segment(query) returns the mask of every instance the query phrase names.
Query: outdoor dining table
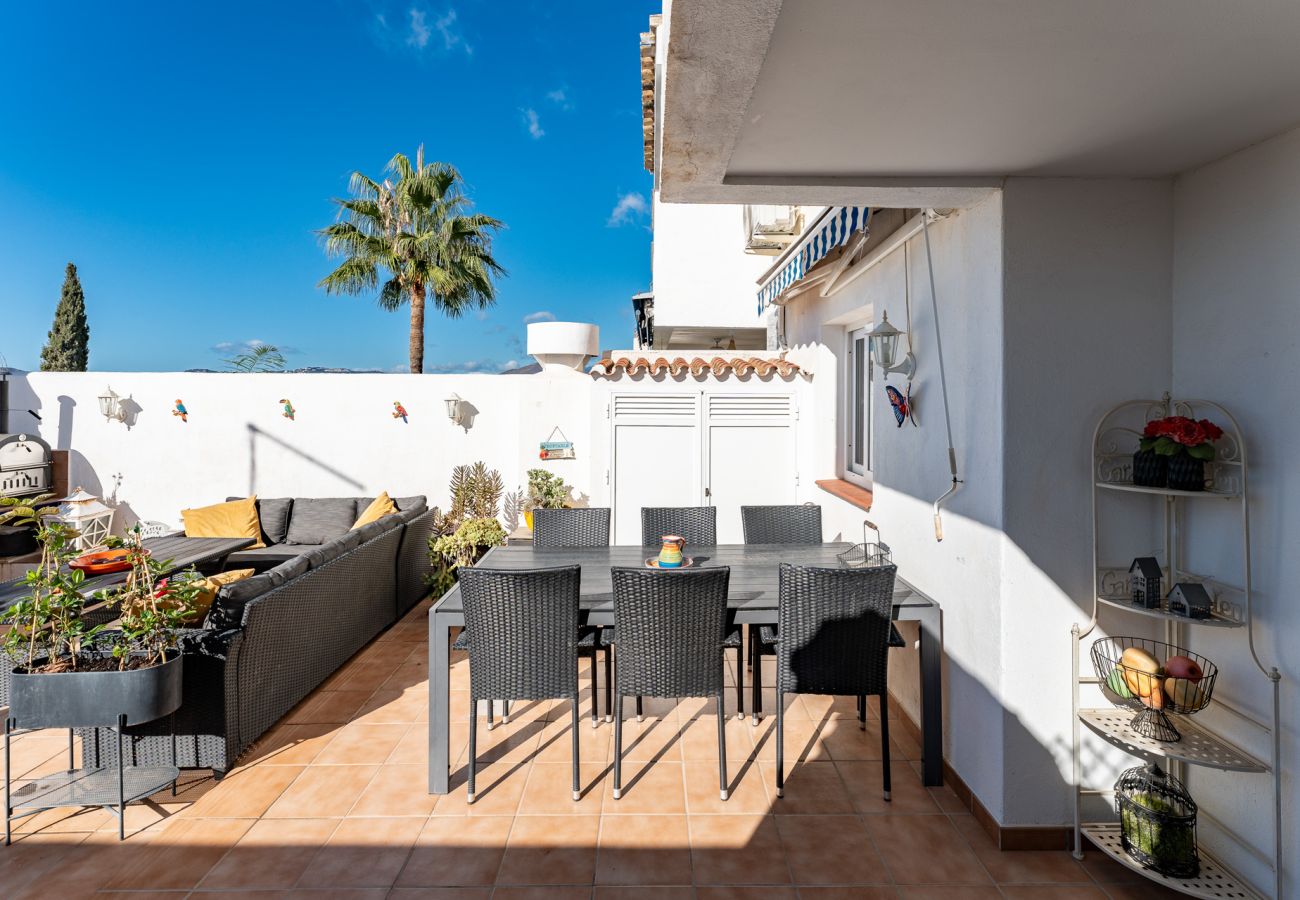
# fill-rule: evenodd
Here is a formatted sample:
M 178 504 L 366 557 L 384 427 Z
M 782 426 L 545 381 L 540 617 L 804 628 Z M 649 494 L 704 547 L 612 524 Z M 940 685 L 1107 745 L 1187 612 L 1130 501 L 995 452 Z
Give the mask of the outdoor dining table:
M 839 555 L 852 546 L 846 543 L 829 543 L 818 545 L 736 545 L 694 546 L 687 551 L 697 565 L 731 567 L 728 604 L 739 624 L 776 625 L 779 572 L 780 563 L 836 567 Z M 589 625 L 615 625 L 610 567 L 640 567 L 653 552 L 637 546 L 617 546 L 575 549 L 538 549 L 527 543 L 493 548 L 477 565 L 502 569 L 529 569 L 578 564 L 581 568 L 580 604 Z M 941 682 L 942 620 L 939 606 L 900 577 L 895 581 L 894 620 L 919 622 L 921 687 L 922 779 L 927 786 L 942 785 L 942 727 Z M 452 628 L 465 625 L 459 586 L 454 586 L 434 605 L 429 614 L 429 793 L 449 793 L 450 642 Z

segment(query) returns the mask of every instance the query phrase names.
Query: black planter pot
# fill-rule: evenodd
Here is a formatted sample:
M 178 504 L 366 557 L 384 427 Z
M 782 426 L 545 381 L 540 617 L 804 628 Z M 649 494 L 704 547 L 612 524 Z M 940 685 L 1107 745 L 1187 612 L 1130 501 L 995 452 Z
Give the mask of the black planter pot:
M 11 557 L 28 555 L 36 551 L 38 546 L 34 531 L 28 526 L 0 526 L 0 557 Z
M 118 726 L 121 716 L 125 716 L 127 726 L 164 718 L 180 706 L 182 694 L 182 657 L 177 654 L 162 665 L 123 671 L 81 671 L 53 673 L 31 673 L 22 668 L 12 671 L 10 686 L 10 715 L 19 729 Z
M 1194 458 L 1184 453 L 1180 453 L 1168 459 L 1167 487 L 1174 490 L 1193 491 L 1203 491 L 1205 487 L 1204 461 Z
M 1169 457 L 1160 456 L 1153 450 L 1138 450 L 1133 457 L 1133 484 L 1138 486 L 1157 487 L 1163 487 L 1167 486 L 1168 464 Z

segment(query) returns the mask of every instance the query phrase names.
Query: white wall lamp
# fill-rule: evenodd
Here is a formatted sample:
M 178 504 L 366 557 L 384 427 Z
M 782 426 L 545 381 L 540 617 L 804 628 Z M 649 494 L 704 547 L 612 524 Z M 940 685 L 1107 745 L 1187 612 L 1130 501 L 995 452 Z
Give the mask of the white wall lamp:
M 127 411 L 123 406 L 120 397 L 109 387 L 97 397 L 100 412 L 108 420 L 112 421 L 125 422 L 127 418 Z
M 905 379 L 911 380 L 915 374 L 916 362 L 910 348 L 901 361 L 898 360 L 899 340 L 908 334 L 894 327 L 889 321 L 886 310 L 882 315 L 882 321 L 867 334 L 872 340 L 872 350 L 875 363 L 880 367 L 887 377 L 890 372 L 901 373 Z
M 445 400 L 446 409 L 448 417 L 453 424 L 457 426 L 463 426 L 466 419 L 466 407 L 464 401 L 457 394 L 453 393 Z

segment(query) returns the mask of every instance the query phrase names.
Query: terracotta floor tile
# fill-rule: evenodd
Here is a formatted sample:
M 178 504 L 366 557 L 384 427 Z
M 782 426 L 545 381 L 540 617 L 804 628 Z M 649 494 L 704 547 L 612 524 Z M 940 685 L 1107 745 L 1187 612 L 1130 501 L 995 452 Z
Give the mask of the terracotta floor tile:
M 637 886 L 615 885 L 597 885 L 593 893 L 594 900 L 695 900 L 698 894 L 696 889 L 685 886 Z
M 681 720 L 683 731 L 680 740 L 682 759 L 689 761 L 716 761 L 718 757 L 717 722 L 716 715 L 710 715 Z M 749 759 L 753 752 L 753 729 L 748 722 L 733 717 L 727 719 L 725 725 L 726 753 L 729 760 L 739 762 Z
M 596 877 L 597 884 L 662 885 L 688 885 L 693 882 L 689 846 L 689 827 L 685 816 L 659 815 L 605 816 L 601 821 Z
M 709 762 L 689 761 L 684 764 L 684 775 L 687 811 L 693 815 L 706 814 L 740 815 L 745 814 L 765 814 L 771 812 L 772 802 L 760 767 L 757 763 L 734 761 L 729 762 L 727 771 L 729 798 L 724 802 L 719 795 L 719 775 L 717 761 Z
M 1144 878 L 1142 883 L 1109 884 L 1104 887 L 1105 895 L 1114 900 L 1173 900 L 1187 896 L 1163 886 L 1154 884 Z
M 824 761 L 830 759 L 830 755 L 821 739 L 823 725 L 807 720 L 793 720 L 787 719 L 785 723 L 785 759 L 788 765 L 801 761 Z M 755 758 L 769 763 L 775 760 L 776 744 L 775 736 L 776 718 L 772 716 L 762 720 L 757 727 L 752 727 L 751 736 L 755 746 Z
M 497 884 L 570 884 L 591 885 L 594 879 L 600 816 L 521 816 L 516 819 L 508 840 L 505 854 L 497 879 Z
M 467 803 L 466 781 L 467 771 L 463 766 L 451 773 L 449 794 L 439 795 L 434 816 L 486 816 L 514 815 L 518 808 L 531 766 L 526 762 L 502 761 L 479 766 L 476 775 L 476 801 L 472 804 Z
M 383 655 L 348 665 L 345 669 L 342 677 L 334 688 L 338 690 L 374 692 L 390 678 L 401 664 L 401 661 L 386 653 Z
M 379 688 L 353 718 L 353 722 L 360 722 L 382 724 L 406 724 L 423 723 L 428 721 L 428 692 L 413 688 L 397 689 Z
M 320 751 L 312 765 L 377 765 L 385 762 L 410 727 L 396 724 L 370 724 L 352 723 L 338 731 L 333 739 Z
M 394 888 L 387 896 L 393 900 L 489 900 L 492 893 L 492 888 L 448 887 L 439 888 Z
M 676 718 L 666 719 L 648 717 L 642 722 L 637 722 L 632 714 L 625 711 L 626 719 L 623 724 L 622 735 L 623 760 L 680 762 L 682 758 L 680 735 L 683 726 Z M 614 751 L 611 745 L 610 756 L 612 761 Z M 611 722 L 609 726 L 612 735 L 614 728 Z
M 500 886 L 492 893 L 493 900 L 589 900 L 592 894 L 592 889 L 588 886 Z
M 240 840 L 220 862 L 210 870 L 199 886 L 204 889 L 287 889 L 292 887 L 305 870 L 316 852 L 328 839 L 339 823 L 332 819 L 298 819 L 280 820 L 264 819 L 253 824 Z
M 13 844 L 0 850 L 0 885 L 4 885 L 6 893 L 16 894 L 29 884 L 35 883 L 39 889 L 41 883 L 46 880 L 47 874 L 69 866 L 78 866 L 85 854 L 77 849 L 84 835 L 48 834 L 36 834 L 15 839 Z
M 281 742 L 272 750 L 256 761 L 260 765 L 305 765 L 311 763 L 343 726 L 336 724 L 306 724 L 284 726 L 285 732 Z
M 391 887 L 404 867 L 411 850 L 425 823 L 413 818 L 344 819 L 325 844 L 318 851 L 298 881 L 298 886 L 316 888 Z
M 1002 896 L 1008 900 L 1104 900 L 1108 895 L 1095 885 L 1035 884 L 1024 884 L 1020 885 L 1000 885 Z M 1156 896 L 1151 893 L 1143 893 L 1143 897 Z
M 1091 879 L 1084 868 L 1066 851 L 1031 851 L 1001 852 L 972 815 L 952 816 L 950 820 L 966 840 L 996 883 L 1090 883 Z
M 605 796 L 603 812 L 606 816 L 613 814 L 685 814 L 685 789 L 682 762 L 649 762 L 625 761 L 622 770 L 623 781 L 620 800 L 613 799 L 613 779 L 612 770 L 606 781 Z
M 836 815 L 853 813 L 854 809 L 839 772 L 831 761 L 815 761 L 786 766 L 784 796 L 773 800 L 772 808 L 776 815 Z M 759 763 L 765 781 L 775 798 L 776 768 L 774 763 Z
M 580 801 L 572 800 L 572 766 L 568 763 L 534 763 L 530 770 L 518 810 L 519 816 L 540 814 L 559 815 L 600 814 L 607 777 L 607 766 L 603 763 L 579 763 Z
M 857 816 L 791 816 L 776 816 L 776 821 L 793 879 L 798 884 L 878 884 L 890 882 L 889 873 Z
M 471 886 L 494 884 L 514 820 L 511 816 L 483 816 L 470 818 L 432 818 L 425 824 L 417 838 L 405 866 L 397 878 L 397 887 Z
M 383 817 L 400 817 L 413 816 L 425 818 L 432 814 L 437 802 L 437 796 L 429 794 L 427 768 L 423 766 L 395 765 L 390 763 L 381 766 L 349 812 L 348 817 L 378 816 Z
M 178 818 L 168 822 L 160 833 L 125 865 L 103 886 L 118 889 L 192 889 L 245 833 L 253 823 L 246 819 L 220 819 Z
M 898 889 L 891 886 L 865 886 L 859 885 L 850 887 L 844 886 L 802 886 L 797 889 L 800 900 L 896 900 L 899 896 Z M 978 895 L 971 900 L 982 900 Z
M 188 810 L 188 814 L 207 817 L 254 818 L 265 813 L 302 771 L 303 767 L 267 765 L 244 768 L 229 774 L 221 781 L 220 790 L 210 790 L 197 800 Z
M 919 814 L 941 812 L 939 807 L 916 773 L 909 765 L 891 763 L 891 801 L 885 801 L 883 795 L 882 761 L 838 761 L 833 764 L 839 772 L 847 794 L 855 810 L 864 814 Z
M 902 884 L 917 884 L 990 883 L 990 877 L 948 817 L 943 815 L 893 815 L 889 816 L 863 816 L 863 822 L 877 848 L 886 861 L 895 882 Z
M 429 740 L 427 727 L 423 725 L 412 725 L 408 729 L 390 755 L 386 763 L 400 765 L 421 765 L 427 768 L 429 753 Z
M 744 884 L 786 884 L 790 882 L 790 872 L 775 820 L 769 816 L 706 815 L 689 817 L 691 855 L 695 884 L 739 885 Z
M 822 722 L 821 741 L 831 757 L 838 761 L 881 760 L 883 756 L 878 719 L 868 718 L 865 731 L 859 727 L 856 719 L 835 718 Z M 909 758 L 898 749 L 898 738 L 893 732 L 902 730 L 894 728 L 891 732 L 891 759 L 901 761 Z
M 377 771 L 377 766 L 341 766 L 310 766 L 286 789 L 265 814 L 268 818 L 317 818 L 340 817 L 347 814 Z
M 796 900 L 799 894 L 796 888 L 787 886 L 764 885 L 728 886 L 708 886 L 702 885 L 697 887 L 695 895 L 698 900 Z
M 566 715 L 562 717 L 548 721 L 540 735 L 534 758 L 537 762 L 567 763 L 572 758 L 570 720 Z M 592 729 L 588 718 L 579 722 L 579 761 L 603 763 L 609 759 L 612 746 L 612 726 L 602 721 L 598 727 Z
M 373 692 L 367 691 L 322 691 L 295 713 L 291 713 L 286 721 L 291 724 L 342 724 L 348 722 L 368 700 Z
M 900 886 L 898 889 L 901 900 L 1001 900 L 1002 895 L 996 887 L 969 885 L 925 885 L 921 886 Z

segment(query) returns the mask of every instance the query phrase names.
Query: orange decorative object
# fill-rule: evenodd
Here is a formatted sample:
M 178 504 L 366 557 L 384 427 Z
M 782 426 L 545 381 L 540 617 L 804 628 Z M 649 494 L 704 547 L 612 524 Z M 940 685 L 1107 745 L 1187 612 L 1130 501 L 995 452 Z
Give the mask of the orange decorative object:
M 128 549 L 116 549 L 83 554 L 68 563 L 69 567 L 82 571 L 88 575 L 99 575 L 126 571 L 131 568 Z M 149 554 L 149 550 L 144 550 L 145 555 Z

